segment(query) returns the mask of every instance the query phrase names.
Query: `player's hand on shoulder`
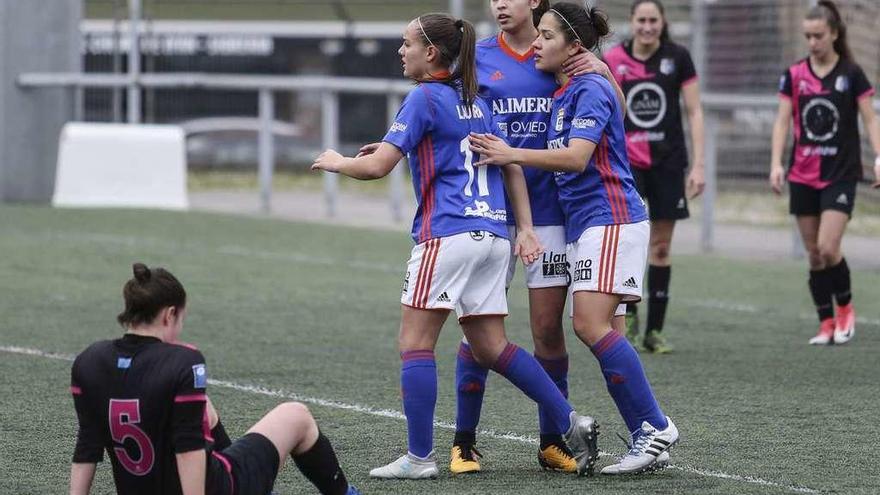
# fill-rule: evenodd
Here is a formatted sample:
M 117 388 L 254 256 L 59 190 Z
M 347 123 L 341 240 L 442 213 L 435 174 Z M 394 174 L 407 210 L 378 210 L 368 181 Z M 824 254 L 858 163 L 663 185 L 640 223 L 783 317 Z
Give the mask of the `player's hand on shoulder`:
M 490 134 L 485 134 L 471 133 L 469 137 L 470 143 L 469 147 L 471 151 L 480 155 L 480 161 L 473 163 L 474 166 L 496 165 L 506 165 L 515 162 L 514 151 L 505 141 L 497 136 Z
M 378 142 L 376 143 L 370 143 L 363 146 L 358 150 L 358 153 L 355 158 L 357 158 L 375 153 L 378 149 L 382 143 Z
M 518 229 L 514 249 L 514 255 L 521 258 L 524 265 L 528 265 L 536 261 L 540 255 L 544 252 L 544 248 L 541 243 L 539 238 L 533 228 L 526 229 Z
M 332 149 L 327 149 L 319 156 L 311 166 L 311 170 L 322 170 L 332 172 L 339 172 L 344 156 Z
M 572 56 L 563 63 L 563 69 L 568 76 L 571 77 L 589 73 L 595 73 L 606 78 L 610 76 L 610 71 L 607 65 L 597 56 L 592 52 L 587 50 L 583 50 Z

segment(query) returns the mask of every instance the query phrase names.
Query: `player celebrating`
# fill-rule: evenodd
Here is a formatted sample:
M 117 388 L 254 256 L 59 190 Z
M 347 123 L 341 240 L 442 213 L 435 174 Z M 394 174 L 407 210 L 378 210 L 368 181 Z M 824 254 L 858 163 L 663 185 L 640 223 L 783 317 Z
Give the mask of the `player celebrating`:
M 880 174 L 880 132 L 872 101 L 874 90 L 862 70 L 854 61 L 847 42 L 846 27 L 835 4 L 830 1 L 821 1 L 807 13 L 802 27 L 810 50 L 809 56 L 790 67 L 781 78 L 779 108 L 773 131 L 770 183 L 776 193 L 781 195 L 785 173 L 782 163 L 783 149 L 790 123 L 794 121 L 794 140 L 788 177 L 790 194 L 790 213 L 795 216 L 810 263 L 809 287 L 820 321 L 819 333 L 808 342 L 815 345 L 847 343 L 853 336 L 855 329 L 855 313 L 853 309 L 849 270 L 841 249 L 841 242 L 854 205 L 857 181 L 862 178 L 861 150 L 857 114 L 861 114 L 876 156 L 875 172 Z M 837 319 L 832 302 L 832 293 L 837 303 Z
M 471 136 L 472 150 L 483 157 L 476 165 L 522 163 L 555 173 L 560 204 L 564 212 L 573 292 L 574 329 L 579 338 L 590 347 L 600 364 L 609 391 L 634 438 L 631 448 L 619 463 L 603 468 L 602 474 L 636 473 L 652 468 L 655 464 L 678 439 L 678 430 L 659 408 L 635 350 L 621 334 L 611 328 L 611 320 L 620 302 L 638 301 L 647 248 L 649 227 L 645 208 L 636 190 L 626 159 L 622 108 L 616 99 L 612 85 L 598 74 L 568 78 L 562 67 L 563 62 L 580 47 L 593 49 L 609 31 L 606 16 L 594 8 L 589 11 L 579 5 L 561 1 L 544 14 L 538 27 L 540 35 L 534 43 L 537 68 L 553 73 L 562 86 L 556 93 L 552 106 L 547 150 L 518 149 L 489 134 Z
M 631 7 L 631 30 L 634 37 L 608 51 L 604 56 L 614 76 L 626 94 L 627 110 L 625 122 L 627 151 L 638 190 L 648 203 L 651 222 L 647 281 L 648 303 L 646 332 L 642 344 L 647 351 L 666 354 L 672 350 L 661 333 L 668 303 L 671 272 L 670 247 L 676 221 L 689 217 L 687 201 L 699 195 L 704 189 L 704 141 L 703 116 L 696 73 L 688 50 L 670 40 L 663 6 L 660 0 L 635 0 Z M 681 96 L 687 111 L 693 149 L 692 167 L 685 186 L 685 171 L 688 161 L 679 102 Z M 628 303 L 627 308 L 627 338 L 638 347 L 639 326 L 636 303 Z
M 502 129 L 505 139 L 514 147 L 544 149 L 552 95 L 558 86 L 553 75 L 536 69 L 531 46 L 538 34 L 536 27 L 541 17 L 549 8 L 548 0 L 492 0 L 489 5 L 501 33 L 479 41 L 476 47 L 476 64 L 480 95 L 486 98 Z M 524 168 L 535 232 L 545 250 L 540 260 L 525 267 L 529 297 L 530 323 L 534 344 L 534 356 L 564 395 L 568 396 L 568 358 L 562 324 L 568 281 L 565 252 L 564 216 L 558 202 L 557 188 L 552 173 L 534 168 Z M 460 345 L 456 363 L 457 425 L 449 468 L 454 474 L 481 471 L 475 443 L 488 370 L 477 363 L 465 338 Z M 559 434 L 547 433 L 558 428 L 548 424 L 550 416 L 539 407 L 540 443 L 538 458 L 544 468 L 570 472 L 576 471 L 576 463 Z M 568 61 L 569 73 L 599 72 L 611 77 L 606 65 L 590 52 L 583 50 Z M 507 283 L 508 288 L 514 276 L 517 257 L 511 253 Z M 507 217 L 510 237 L 515 235 L 514 219 Z
M 198 350 L 178 343 L 186 312 L 186 293 L 179 281 L 168 271 L 136 263 L 133 267 L 134 277 L 126 283 L 123 292 L 126 307 L 117 319 L 127 331 L 122 338 L 97 342 L 82 352 L 73 363 L 71 386 L 79 427 L 71 472 L 70 495 L 84 495 L 90 492 L 96 468 L 106 450 L 111 460 L 117 492 L 128 494 L 153 494 L 264 495 L 271 491 L 278 471 L 289 454 L 304 475 L 324 494 L 357 495 L 358 491 L 348 485 L 329 440 L 321 433 L 306 407 L 298 402 L 281 404 L 265 416 L 240 439 L 232 444 L 206 394 L 207 372 L 204 358 Z
M 408 430 L 408 453 L 390 464 L 371 470 L 372 477 L 421 479 L 437 477 L 438 471 L 433 451 L 433 420 L 437 389 L 437 380 L 434 350 L 439 333 L 450 310 L 455 310 L 476 361 L 504 376 L 544 408 L 576 458 L 579 474 L 591 474 L 598 452 L 596 444 L 596 425 L 592 418 L 578 416 L 532 355 L 507 341 L 503 320 L 507 313 L 505 282 L 510 249 L 504 201 L 504 186 L 510 196 L 519 231 L 515 251 L 529 264 L 541 251 L 535 238 L 522 171 L 518 166 L 498 168 L 474 168 L 468 133 L 493 132 L 493 115 L 487 104 L 476 97 L 477 83 L 474 61 L 475 35 L 472 24 L 445 14 L 426 14 L 414 20 L 407 27 L 400 51 L 405 75 L 420 83 L 407 97 L 381 145 L 366 147 L 356 158 L 346 158 L 331 150 L 324 152 L 311 167 L 363 179 L 383 178 L 407 153 L 418 205 L 411 235 L 416 243 L 404 279 L 399 345 L 402 359 L 401 387 Z

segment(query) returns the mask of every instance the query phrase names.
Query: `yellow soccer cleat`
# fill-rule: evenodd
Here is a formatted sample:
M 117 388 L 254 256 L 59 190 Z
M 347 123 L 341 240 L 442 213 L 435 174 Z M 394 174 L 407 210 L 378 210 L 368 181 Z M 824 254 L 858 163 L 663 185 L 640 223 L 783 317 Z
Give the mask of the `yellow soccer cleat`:
M 450 471 L 454 474 L 476 473 L 481 471 L 481 467 L 477 457 L 483 457 L 472 445 L 454 445 L 451 452 Z
M 538 452 L 538 460 L 543 469 L 550 470 L 573 473 L 577 471 L 577 462 L 567 447 L 560 445 L 552 444 Z

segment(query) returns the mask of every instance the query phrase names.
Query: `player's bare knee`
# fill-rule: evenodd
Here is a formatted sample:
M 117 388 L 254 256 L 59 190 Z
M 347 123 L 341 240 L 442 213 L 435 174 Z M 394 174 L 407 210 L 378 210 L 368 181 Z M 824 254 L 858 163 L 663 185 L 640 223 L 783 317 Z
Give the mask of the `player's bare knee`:
M 836 265 L 840 257 L 840 253 L 839 246 L 834 243 L 820 243 L 818 247 L 818 256 L 820 259 L 823 266 L 827 267 Z
M 650 246 L 651 256 L 655 263 L 664 264 L 668 263 L 670 254 L 670 243 L 665 241 L 658 242 L 652 242 Z
M 561 355 L 565 353 L 565 339 L 560 327 L 551 327 L 547 326 L 541 331 L 537 331 L 533 333 L 536 353 L 545 357 L 553 357 Z

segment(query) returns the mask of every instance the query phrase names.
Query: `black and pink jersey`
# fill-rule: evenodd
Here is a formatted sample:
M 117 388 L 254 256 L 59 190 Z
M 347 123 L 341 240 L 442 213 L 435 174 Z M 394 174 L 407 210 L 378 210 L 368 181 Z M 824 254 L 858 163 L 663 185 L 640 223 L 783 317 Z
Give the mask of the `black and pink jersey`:
M 823 78 L 815 76 L 808 57 L 791 66 L 780 79 L 780 97 L 791 100 L 794 129 L 794 140 L 788 176 L 790 181 L 819 189 L 823 189 L 833 182 L 844 180 L 858 180 L 862 178 L 861 147 L 858 125 L 858 102 L 875 94 L 874 90 L 861 68 L 854 63 L 841 59 L 832 71 Z
M 79 425 L 73 463 L 96 463 L 102 460 L 105 451 L 110 455 L 117 492 L 121 494 L 180 494 L 181 490 L 175 454 L 211 447 L 210 430 L 207 425 L 206 404 L 207 372 L 202 354 L 193 348 L 165 343 L 156 338 L 127 334 L 120 339 L 97 342 L 78 355 L 72 367 L 71 387 Z M 231 493 L 232 477 L 222 469 L 208 469 L 206 483 L 209 493 Z M 208 463 L 229 463 L 219 454 L 208 455 Z
M 627 107 L 625 122 L 627 153 L 632 166 L 642 169 L 655 167 L 670 169 L 685 169 L 688 164 L 679 100 L 682 87 L 697 81 L 697 76 L 690 54 L 684 47 L 669 41 L 662 42 L 657 51 L 646 61 L 637 60 L 632 53 L 632 41 L 628 41 L 607 51 L 604 58 L 613 75 L 625 94 Z

